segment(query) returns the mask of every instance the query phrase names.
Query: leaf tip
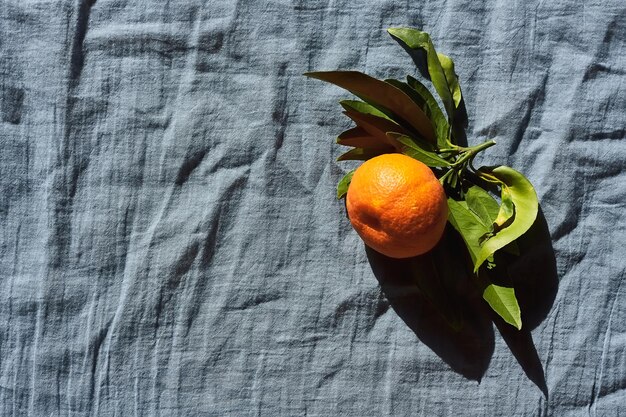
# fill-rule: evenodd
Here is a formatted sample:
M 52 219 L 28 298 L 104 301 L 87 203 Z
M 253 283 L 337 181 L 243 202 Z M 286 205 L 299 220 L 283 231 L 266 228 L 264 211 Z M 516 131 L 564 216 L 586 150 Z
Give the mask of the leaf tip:
M 393 37 L 399 39 L 401 39 L 402 35 L 402 32 L 406 30 L 405 28 L 399 27 L 392 27 L 387 29 L 388 34 Z
M 322 80 L 323 82 L 324 78 L 324 71 L 311 71 L 303 73 L 303 76 L 310 78 Z

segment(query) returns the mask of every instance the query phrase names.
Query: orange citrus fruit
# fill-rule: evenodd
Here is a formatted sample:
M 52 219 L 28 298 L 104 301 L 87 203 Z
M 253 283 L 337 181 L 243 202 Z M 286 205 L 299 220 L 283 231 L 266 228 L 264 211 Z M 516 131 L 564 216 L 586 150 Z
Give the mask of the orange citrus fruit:
M 366 161 L 355 171 L 348 189 L 346 201 L 348 215 L 352 225 L 364 242 L 373 249 L 387 256 L 395 258 L 407 258 L 423 254 L 431 250 L 439 241 L 445 228 L 448 214 L 447 200 L 443 187 L 428 166 L 410 157 L 400 154 L 384 154 Z

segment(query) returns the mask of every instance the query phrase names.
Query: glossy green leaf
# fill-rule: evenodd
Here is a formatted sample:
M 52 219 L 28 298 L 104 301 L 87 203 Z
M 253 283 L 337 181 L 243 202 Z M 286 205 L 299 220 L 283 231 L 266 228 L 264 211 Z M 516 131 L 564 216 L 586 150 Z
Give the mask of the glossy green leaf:
M 483 298 L 498 315 L 504 319 L 504 321 L 520 330 L 522 327 L 521 312 L 515 293 L 514 288 L 500 286 L 495 284 L 488 284 L 483 292 Z
M 501 191 L 501 203 L 497 217 L 494 221 L 494 232 L 500 229 L 513 217 L 515 210 L 511 193 L 508 187 L 503 184 Z
M 368 103 L 362 101 L 354 100 L 343 100 L 338 103 L 347 111 L 351 111 L 350 110 L 358 112 L 358 113 L 367 114 L 383 118 L 388 120 L 393 121 L 389 116 L 377 108 Z
M 454 63 L 452 59 L 446 55 L 439 53 L 438 54 L 439 59 L 447 79 L 449 87 L 453 97 L 454 105 L 454 113 L 452 118 L 451 141 L 454 143 L 463 143 L 466 139 L 465 129 L 467 126 L 467 114 L 458 78 L 454 68 Z
M 454 190 L 457 186 L 459 181 L 459 176 L 457 171 L 454 171 L 450 177 L 450 185 Z
M 385 149 L 389 148 L 389 144 L 385 142 L 381 142 L 380 138 L 374 137 L 361 127 L 358 126 L 341 133 L 337 138 L 336 142 L 341 145 L 364 148 Z
M 421 107 L 430 119 L 437 136 L 437 145 L 440 147 L 448 147 L 450 144 L 448 134 L 449 136 L 449 126 L 445 117 L 439 108 L 435 100 L 435 104 L 441 115 L 442 119 L 439 119 L 439 127 L 433 118 L 428 104 L 424 98 L 414 89 L 409 84 L 396 80 L 389 79 L 385 81 L 406 92 L 405 93 L 417 104 Z
M 350 182 L 355 171 L 354 169 L 346 174 L 345 175 L 340 181 L 338 184 L 337 189 L 337 199 L 341 199 L 342 198 L 347 194 Z
M 481 221 L 479 217 L 470 210 L 464 201 L 457 201 L 448 197 L 448 205 L 449 211 L 448 220 L 454 228 L 462 237 L 468 249 L 473 263 L 475 264 L 481 250 L 479 242 L 482 236 L 484 236 L 489 230 Z
M 472 186 L 467 191 L 465 197 L 468 207 L 473 213 L 477 215 L 485 227 L 489 227 L 492 225 L 498 214 L 499 207 L 497 202 L 489 193 L 479 186 Z
M 387 136 L 404 145 L 401 150 L 402 153 L 415 159 L 420 161 L 430 167 L 443 167 L 450 166 L 450 163 L 436 154 L 436 153 L 425 150 L 416 144 L 412 138 L 395 132 L 387 132 Z
M 448 198 L 449 216 L 449 220 L 452 225 L 460 234 L 465 242 L 473 262 L 476 264 L 476 260 L 481 252 L 481 248 L 478 242 L 481 237 L 488 231 L 488 227 L 472 212 L 464 201 L 458 201 Z M 484 289 L 483 297 L 495 312 L 503 318 L 508 323 L 519 329 L 521 326 L 521 316 L 520 309 L 515 296 L 513 288 L 503 287 L 492 283 L 481 273 L 477 278 Z M 489 208 L 489 214 L 493 215 L 493 208 Z
M 437 143 L 440 148 L 449 146 L 450 142 L 450 127 L 446 117 L 440 108 L 436 100 L 427 88 L 420 82 L 416 79 L 410 76 L 407 76 L 407 84 L 423 99 L 424 105 L 423 109 L 434 125 L 437 138 Z
M 354 148 L 349 151 L 343 154 L 337 158 L 337 161 L 354 160 L 367 160 L 385 153 L 389 153 L 383 150 L 377 149 Z
M 512 200 L 515 208 L 515 212 L 514 217 L 510 224 L 482 243 L 475 265 L 475 271 L 477 271 L 481 264 L 498 250 L 504 247 L 514 241 L 525 233 L 533 224 L 537 216 L 538 208 L 538 202 L 536 193 L 531 183 L 520 173 L 506 166 L 501 166 L 491 169 L 480 169 L 477 174 L 489 181 L 494 181 L 494 179 L 508 188 Z
M 421 54 L 425 53 L 427 70 L 431 81 L 442 101 L 449 116 L 453 117 L 455 107 L 454 100 L 449 84 L 442 66 L 429 34 L 410 28 L 389 28 L 388 32 L 411 56 L 419 67 L 423 61 Z
M 460 104 L 462 99 L 462 95 L 456 72 L 455 72 L 453 60 L 448 56 L 441 53 L 437 53 L 440 62 L 447 80 L 450 92 L 452 93 L 452 97 L 454 102 L 454 109 L 458 108 Z
M 481 187 L 477 186 L 471 186 L 468 190 L 465 196 L 468 207 L 478 216 L 485 227 L 493 229 L 493 225 L 500 211 L 500 207 L 494 197 Z M 514 241 L 502 248 L 503 251 L 516 255 L 520 254 L 519 249 L 515 241 Z M 484 238 L 492 235 L 494 231 L 490 231 L 485 237 L 481 238 L 480 241 L 484 240 Z
M 374 103 L 387 109 L 408 123 L 421 135 L 428 141 L 435 143 L 435 133 L 425 113 L 406 94 L 397 88 L 385 82 L 356 71 L 330 71 L 326 72 L 311 72 L 304 75 L 331 83 L 343 88 L 351 92 L 363 100 L 369 103 Z

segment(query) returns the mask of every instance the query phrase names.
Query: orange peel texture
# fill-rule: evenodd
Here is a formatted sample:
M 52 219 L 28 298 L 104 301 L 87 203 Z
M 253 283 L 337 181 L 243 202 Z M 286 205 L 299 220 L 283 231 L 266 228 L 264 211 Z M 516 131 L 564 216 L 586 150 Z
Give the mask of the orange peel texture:
M 348 215 L 353 227 L 365 243 L 374 250 L 393 258 L 407 258 L 423 254 L 429 251 L 438 243 L 446 226 L 448 211 L 446 195 L 442 186 L 429 167 L 413 158 L 400 154 L 384 154 L 366 161 L 355 171 L 348 189 L 346 201 Z

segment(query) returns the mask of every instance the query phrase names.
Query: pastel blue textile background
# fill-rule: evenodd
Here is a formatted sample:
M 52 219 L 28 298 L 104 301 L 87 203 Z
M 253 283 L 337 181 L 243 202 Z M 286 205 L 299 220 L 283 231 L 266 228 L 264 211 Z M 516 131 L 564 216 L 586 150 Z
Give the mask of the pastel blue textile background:
M 115 0 L 46 1 L 0 0 L 0 416 L 439 416 L 626 416 L 626 209 L 626 6 L 622 0 L 494 1 L 351 1 Z M 478 382 L 455 371 L 412 332 L 393 310 L 373 274 L 364 249 L 334 197 L 335 184 L 354 164 L 333 162 L 341 151 L 333 138 L 350 125 L 335 102 L 350 95 L 337 88 L 301 76 L 306 70 L 355 69 L 383 78 L 416 74 L 410 59 L 383 29 L 401 25 L 420 27 L 431 33 L 439 50 L 455 58 L 470 117 L 468 136 L 471 145 L 492 137 L 499 143 L 480 158 L 483 165 L 508 164 L 525 173 L 535 185 L 552 235 L 560 283 L 551 311 L 531 333 L 545 377 L 548 398 L 527 376 L 496 329 L 488 367 Z

